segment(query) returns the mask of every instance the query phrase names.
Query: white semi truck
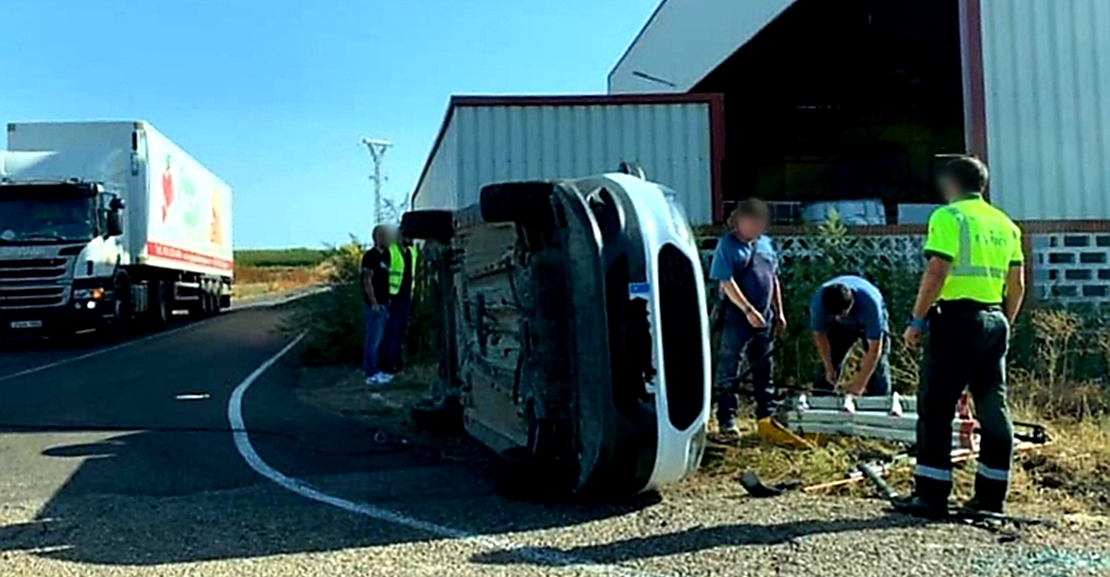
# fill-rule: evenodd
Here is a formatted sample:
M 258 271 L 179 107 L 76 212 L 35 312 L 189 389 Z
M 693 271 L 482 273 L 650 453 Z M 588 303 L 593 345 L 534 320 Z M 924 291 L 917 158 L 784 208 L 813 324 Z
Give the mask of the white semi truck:
M 174 311 L 185 309 L 197 316 L 216 314 L 229 305 L 233 266 L 230 187 L 146 122 L 38 122 L 7 124 L 7 151 L 0 151 L 0 336 L 35 331 L 58 335 L 94 328 L 109 338 L 121 336 L 135 320 L 157 327 L 164 326 Z

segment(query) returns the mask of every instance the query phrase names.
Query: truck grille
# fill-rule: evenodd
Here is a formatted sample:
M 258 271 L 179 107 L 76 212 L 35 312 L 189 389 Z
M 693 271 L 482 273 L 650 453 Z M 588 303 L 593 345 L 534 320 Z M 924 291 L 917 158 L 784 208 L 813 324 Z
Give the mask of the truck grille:
M 0 260 L 0 281 L 12 280 L 16 281 L 27 280 L 58 279 L 63 277 L 66 272 L 66 259 L 60 258 L 47 259 Z
M 704 403 L 704 359 L 702 327 L 694 268 L 689 258 L 673 245 L 666 245 L 661 249 L 658 259 L 660 322 L 666 393 L 670 421 L 676 429 L 684 430 L 694 423 L 699 416 Z
M 0 260 L 0 309 L 18 309 L 65 305 L 68 295 L 68 286 L 60 282 L 65 278 L 67 269 L 67 260 L 63 258 L 41 258 L 36 259 Z
M 63 285 L 44 287 L 16 287 L 0 285 L 0 309 L 12 309 L 64 305 L 67 287 Z

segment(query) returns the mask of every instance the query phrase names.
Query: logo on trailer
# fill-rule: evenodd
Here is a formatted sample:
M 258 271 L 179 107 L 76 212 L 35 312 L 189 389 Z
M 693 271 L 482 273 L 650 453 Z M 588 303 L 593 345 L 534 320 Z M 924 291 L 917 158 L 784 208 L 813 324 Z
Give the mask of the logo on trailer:
M 212 194 L 211 215 L 211 219 L 209 235 L 209 239 L 212 244 L 216 246 L 223 246 L 223 230 L 221 210 L 221 206 L 222 198 L 218 189 L 213 189 Z
M 171 156 L 167 154 L 165 168 L 162 175 L 162 183 L 163 203 L 161 211 L 162 217 L 162 222 L 165 223 L 167 219 L 169 211 L 174 199 L 174 185 L 172 173 L 172 167 Z

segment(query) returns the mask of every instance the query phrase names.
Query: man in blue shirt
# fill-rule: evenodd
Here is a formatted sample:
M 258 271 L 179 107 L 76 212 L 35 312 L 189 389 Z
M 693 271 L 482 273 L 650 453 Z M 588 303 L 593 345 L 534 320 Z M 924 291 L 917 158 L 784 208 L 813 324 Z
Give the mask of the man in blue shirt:
M 739 431 L 736 423 L 738 382 L 737 377 L 741 354 L 745 352 L 752 369 L 751 375 L 757 407 L 756 412 L 761 434 L 773 426 L 772 419 L 774 388 L 771 382 L 771 365 L 768 356 L 772 329 L 778 334 L 785 332 L 786 324 L 777 275 L 777 256 L 772 243 L 764 234 L 769 221 L 768 205 L 758 200 L 750 199 L 740 203 L 729 219 L 730 232 L 719 240 L 711 265 L 710 279 L 718 283 L 725 310 L 723 327 L 721 332 L 714 394 L 720 431 L 727 436 L 738 436 Z
M 810 305 L 810 318 L 813 340 L 821 361 L 821 366 L 815 378 L 814 388 L 818 390 L 832 390 L 838 381 L 843 362 L 852 346 L 860 341 L 866 349 L 858 372 L 846 389 L 849 394 L 887 395 L 890 391 L 889 336 L 888 315 L 883 296 L 875 285 L 858 276 L 847 275 L 835 278 L 823 284 L 813 295 Z

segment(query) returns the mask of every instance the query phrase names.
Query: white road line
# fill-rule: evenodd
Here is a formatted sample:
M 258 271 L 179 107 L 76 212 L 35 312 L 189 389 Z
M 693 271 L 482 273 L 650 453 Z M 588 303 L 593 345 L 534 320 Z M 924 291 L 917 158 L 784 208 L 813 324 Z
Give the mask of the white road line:
M 0 376 L 0 383 L 20 378 L 83 360 L 130 347 L 145 342 L 170 336 L 183 331 L 201 326 L 220 317 L 212 317 L 204 320 L 194 322 L 166 331 L 156 333 L 108 347 L 95 350 L 87 353 L 16 372 L 8 375 Z M 322 288 L 290 296 L 277 301 L 252 303 L 248 302 L 241 305 L 234 305 L 226 310 L 230 312 L 236 312 L 258 308 L 266 308 L 280 306 L 303 298 L 331 290 L 325 287 Z
M 622 566 L 596 563 L 588 560 L 534 547 L 528 547 L 502 537 L 479 535 L 447 526 L 425 521 L 394 511 L 370 504 L 351 501 L 325 493 L 302 480 L 288 476 L 269 465 L 258 454 L 251 443 L 242 414 L 243 397 L 252 384 L 267 370 L 297 345 L 307 333 L 301 333 L 277 353 L 263 363 L 242 381 L 233 391 L 228 404 L 228 418 L 236 448 L 245 461 L 254 471 L 283 488 L 300 496 L 356 514 L 431 534 L 441 538 L 464 541 L 492 549 L 511 550 L 532 561 L 558 567 L 579 569 L 603 575 L 621 575 L 631 577 L 654 577 L 660 574 Z

